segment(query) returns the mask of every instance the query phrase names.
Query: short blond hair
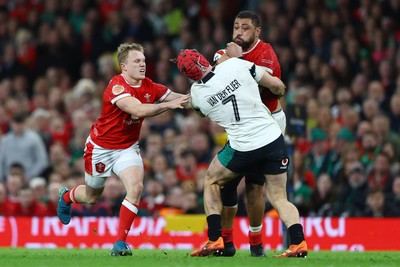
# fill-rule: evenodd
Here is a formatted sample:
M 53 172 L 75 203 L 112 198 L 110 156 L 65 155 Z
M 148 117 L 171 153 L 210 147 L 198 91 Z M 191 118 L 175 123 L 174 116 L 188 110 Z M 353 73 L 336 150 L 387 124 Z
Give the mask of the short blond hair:
M 126 60 L 128 56 L 129 51 L 133 50 L 138 51 L 143 53 L 144 51 L 144 49 L 142 45 L 135 43 L 123 43 L 118 47 L 117 54 L 118 64 L 126 63 Z

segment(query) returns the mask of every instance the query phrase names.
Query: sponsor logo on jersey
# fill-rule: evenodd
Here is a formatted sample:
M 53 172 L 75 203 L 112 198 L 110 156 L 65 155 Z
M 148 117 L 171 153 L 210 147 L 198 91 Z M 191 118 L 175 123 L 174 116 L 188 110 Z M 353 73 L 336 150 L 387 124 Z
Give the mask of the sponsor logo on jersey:
M 121 85 L 114 85 L 112 88 L 112 92 L 114 95 L 118 95 L 122 93 L 124 91 L 124 87 Z
M 96 164 L 95 163 L 95 168 L 98 173 L 103 173 L 105 170 L 105 164 L 101 162 L 100 162 Z
M 131 119 L 127 119 L 123 121 L 123 124 L 125 124 L 129 126 L 133 125 L 138 124 L 141 122 L 140 119 L 131 120 L 133 119 Z
M 269 64 L 273 64 L 273 61 L 268 59 L 261 59 L 261 62 L 264 63 Z
M 150 103 L 150 99 L 151 95 L 147 93 L 144 95 L 144 98 L 146 98 L 146 102 L 149 103 Z

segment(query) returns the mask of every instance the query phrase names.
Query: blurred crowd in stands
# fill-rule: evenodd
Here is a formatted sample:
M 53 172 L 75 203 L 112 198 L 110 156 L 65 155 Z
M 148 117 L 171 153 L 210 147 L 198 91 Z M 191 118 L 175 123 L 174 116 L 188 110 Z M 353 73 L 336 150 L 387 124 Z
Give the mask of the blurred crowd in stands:
M 84 181 L 84 168 L 82 158 L 85 140 L 101 109 L 102 93 L 112 76 L 120 72 L 114 53 L 121 42 L 137 42 L 144 45 L 147 67 L 146 76 L 180 93 L 188 93 L 190 83 L 169 60 L 184 48 L 195 48 L 212 61 L 214 53 L 230 41 L 235 14 L 242 10 L 257 10 L 262 20 L 262 39 L 272 45 L 278 55 L 287 92 L 282 103 L 305 111 L 302 133 L 287 136 L 292 158 L 289 176 L 289 196 L 304 216 L 400 217 L 400 0 L 248 0 L 197 0 L 73 0 L 69 1 L 47 0 L 0 0 L 0 215 L 33 216 L 55 216 L 59 187 L 64 185 L 70 188 Z M 140 140 L 141 153 L 145 163 L 145 184 L 139 215 L 152 216 L 179 213 L 203 213 L 202 180 L 209 162 L 226 141 L 226 134 L 222 128 L 189 110 L 166 111 L 158 116 L 145 119 Z M 121 182 L 114 176 L 107 180 L 102 201 L 95 205 L 73 206 L 73 215 L 92 216 L 115 216 L 125 193 Z M 239 188 L 240 200 L 238 215 L 246 215 L 246 203 L 242 184 Z M 275 215 L 272 209 L 267 205 L 266 214 Z M 286 111 L 289 125 L 293 115 Z

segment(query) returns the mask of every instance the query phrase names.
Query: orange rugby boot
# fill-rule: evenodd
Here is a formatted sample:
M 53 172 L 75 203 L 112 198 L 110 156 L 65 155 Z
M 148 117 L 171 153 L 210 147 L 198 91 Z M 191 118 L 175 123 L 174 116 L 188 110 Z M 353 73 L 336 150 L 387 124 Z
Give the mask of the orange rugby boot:
M 220 237 L 215 241 L 211 241 L 209 240 L 203 243 L 201 247 L 197 250 L 192 252 L 190 255 L 192 257 L 199 257 L 213 255 L 217 256 L 221 256 L 223 252 L 224 248 L 224 244 L 223 239 L 224 238 Z
M 293 257 L 297 257 L 306 258 L 308 253 L 307 243 L 304 239 L 300 244 L 296 245 L 291 245 L 285 252 L 280 255 L 275 255 L 272 257 L 278 258 Z

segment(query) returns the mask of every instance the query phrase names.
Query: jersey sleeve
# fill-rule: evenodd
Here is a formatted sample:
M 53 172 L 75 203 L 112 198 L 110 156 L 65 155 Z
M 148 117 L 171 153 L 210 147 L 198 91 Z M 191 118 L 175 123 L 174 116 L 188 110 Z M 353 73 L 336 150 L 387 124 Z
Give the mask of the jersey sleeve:
M 257 65 L 252 62 L 246 60 L 242 60 L 241 63 L 242 64 L 250 71 L 250 73 L 254 79 L 258 82 L 262 77 L 264 74 L 266 70 L 266 68 L 265 67 L 261 67 Z
M 225 49 L 221 49 L 219 50 L 214 54 L 213 61 L 215 62 L 220 58 L 222 58 L 220 57 L 228 51 Z
M 155 102 L 161 102 L 170 94 L 171 90 L 164 85 L 156 83 L 153 83 L 154 89 L 156 93 L 156 97 Z
M 258 59 L 255 63 L 259 66 L 265 68 L 267 72 L 276 77 L 281 78 L 281 71 L 279 62 L 277 56 L 271 46 L 268 46 L 268 49 L 264 49 L 264 50 L 258 58 Z
M 104 101 L 109 102 L 114 105 L 118 100 L 126 97 L 131 96 L 131 94 L 126 87 L 126 84 L 122 81 L 116 77 L 114 77 L 110 82 L 106 88 L 104 92 Z

